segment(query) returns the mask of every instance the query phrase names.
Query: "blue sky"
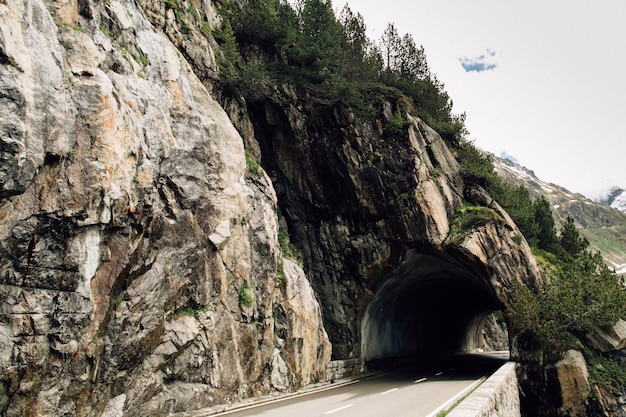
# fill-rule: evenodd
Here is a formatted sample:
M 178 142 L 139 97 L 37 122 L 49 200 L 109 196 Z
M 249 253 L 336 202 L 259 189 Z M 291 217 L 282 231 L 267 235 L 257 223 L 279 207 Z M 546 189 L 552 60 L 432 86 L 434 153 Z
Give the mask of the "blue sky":
M 417 44 L 423 45 L 431 68 L 442 82 L 453 100 L 455 113 L 466 112 L 470 138 L 480 147 L 498 155 L 505 153 L 536 173 L 541 178 L 593 198 L 612 185 L 626 186 L 626 130 L 623 126 L 626 116 L 626 0 L 547 0 L 508 1 L 498 0 L 420 0 L 409 2 L 401 0 L 348 0 L 351 10 L 363 14 L 370 38 L 378 39 L 388 22 L 394 22 L 400 34 L 411 33 Z M 338 11 L 346 3 L 335 0 L 333 4 Z

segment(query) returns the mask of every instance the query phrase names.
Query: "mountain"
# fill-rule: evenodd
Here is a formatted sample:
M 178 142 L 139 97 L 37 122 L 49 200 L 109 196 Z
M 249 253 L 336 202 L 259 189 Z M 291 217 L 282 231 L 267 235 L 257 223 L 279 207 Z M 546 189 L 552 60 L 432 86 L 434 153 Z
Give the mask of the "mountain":
M 626 190 L 619 187 L 614 187 L 609 191 L 607 196 L 599 201 L 609 206 L 617 209 L 623 212 L 626 212 Z
M 581 194 L 572 192 L 561 186 L 543 181 L 537 177 L 533 171 L 509 160 L 503 159 L 492 155 L 496 172 L 507 182 L 515 186 L 522 185 L 527 188 L 533 197 L 545 196 L 552 203 L 557 224 L 562 224 L 569 215 L 573 218 L 580 231 L 590 242 L 590 248 L 601 252 L 608 263 L 620 274 L 626 274 L 626 212 L 626 191 L 615 188 L 604 201 L 594 201 Z

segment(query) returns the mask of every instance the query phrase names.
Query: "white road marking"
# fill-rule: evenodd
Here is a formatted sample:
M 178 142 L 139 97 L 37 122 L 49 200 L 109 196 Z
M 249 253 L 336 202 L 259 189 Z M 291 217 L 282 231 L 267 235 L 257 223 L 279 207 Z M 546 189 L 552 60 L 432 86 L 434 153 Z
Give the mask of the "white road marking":
M 415 380 L 414 383 L 419 383 L 423 382 L 427 380 L 427 378 L 420 378 L 422 379 Z
M 443 375 L 443 372 L 439 372 L 435 374 L 435 376 L 439 376 Z
M 297 392 L 293 394 L 288 394 L 283 397 L 266 401 L 259 401 L 258 403 L 242 407 L 238 407 L 216 414 L 211 414 L 212 417 L 217 417 L 257 408 L 286 401 L 292 399 L 303 397 L 322 392 L 339 388 L 346 386 L 355 384 L 361 381 L 359 378 L 351 381 L 330 384 L 327 386 L 317 389 L 312 389 L 308 391 L 301 392 Z
M 353 406 L 355 404 L 347 404 L 347 405 L 340 407 L 336 409 L 331 410 L 324 413 L 326 415 L 332 414 L 339 411 L 346 409 Z
M 380 395 L 385 395 L 387 394 L 398 390 L 398 388 L 394 388 L 389 390 L 388 390 L 384 392 L 380 393 Z
M 454 396 L 426 416 L 427 417 L 434 417 L 438 415 L 441 411 L 446 410 L 454 403 L 464 395 L 473 389 L 477 386 L 483 383 L 486 379 L 488 378 L 484 377 L 480 379 L 473 382 Z

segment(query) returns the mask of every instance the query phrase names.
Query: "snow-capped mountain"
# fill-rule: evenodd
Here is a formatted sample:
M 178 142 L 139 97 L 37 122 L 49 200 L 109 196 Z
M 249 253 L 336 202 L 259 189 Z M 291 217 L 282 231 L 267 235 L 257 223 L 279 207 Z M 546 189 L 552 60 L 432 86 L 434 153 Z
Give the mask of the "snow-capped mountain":
M 606 204 L 613 208 L 615 208 L 623 212 L 626 212 L 626 190 L 618 187 L 613 187 L 609 192 L 607 197 L 601 201 Z
M 590 242 L 590 249 L 600 251 L 609 265 L 615 268 L 616 272 L 620 274 L 626 274 L 626 190 L 616 188 L 612 189 L 607 198 L 602 201 L 594 201 L 581 194 L 573 193 L 561 186 L 543 181 L 537 177 L 533 171 L 513 162 L 492 155 L 496 172 L 508 183 L 515 186 L 520 185 L 525 186 L 533 197 L 545 196 L 553 205 L 555 216 L 555 221 L 561 225 L 569 215 L 573 218 L 580 231 Z

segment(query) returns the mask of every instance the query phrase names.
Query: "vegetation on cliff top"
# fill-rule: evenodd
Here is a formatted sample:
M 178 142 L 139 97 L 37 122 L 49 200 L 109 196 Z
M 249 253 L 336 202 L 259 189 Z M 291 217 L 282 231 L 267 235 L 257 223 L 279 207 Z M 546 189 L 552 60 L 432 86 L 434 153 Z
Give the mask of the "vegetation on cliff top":
M 380 101 L 381 97 L 404 97 L 412 101 L 420 116 L 441 134 L 450 145 L 457 147 L 465 135 L 464 116 L 452 114 L 452 103 L 442 84 L 429 68 L 423 47 L 417 45 L 410 34 L 400 35 L 393 24 L 389 24 L 378 42 L 371 41 L 366 34 L 366 27 L 361 15 L 353 11 L 346 5 L 337 17 L 329 0 L 302 0 L 294 7 L 284 0 L 249 0 L 241 8 L 235 3 L 228 3 L 221 12 L 226 18 L 225 24 L 213 33 L 223 49 L 220 61 L 221 79 L 227 92 L 241 95 L 248 99 L 254 99 L 269 86 L 286 83 L 306 90 L 309 95 L 324 104 L 347 106 L 363 114 L 370 112 Z

